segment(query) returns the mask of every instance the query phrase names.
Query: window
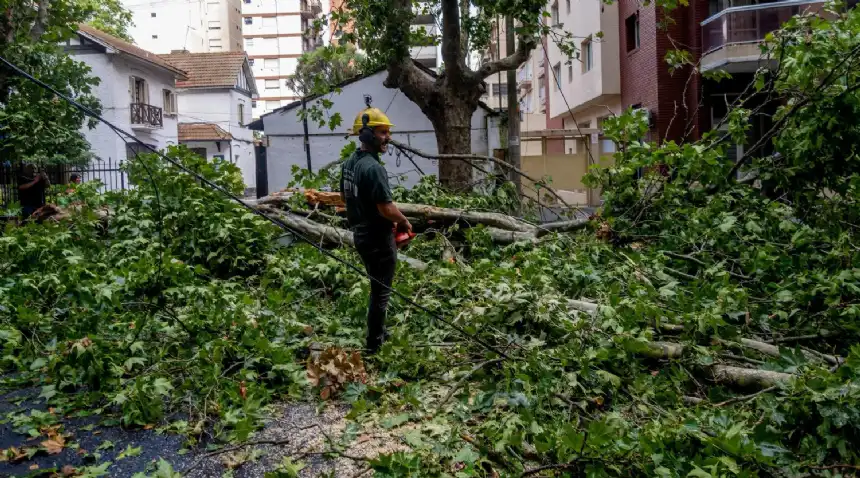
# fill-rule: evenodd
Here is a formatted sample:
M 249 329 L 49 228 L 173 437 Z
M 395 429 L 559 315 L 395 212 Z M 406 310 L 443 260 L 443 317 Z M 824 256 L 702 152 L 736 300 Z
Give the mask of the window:
M 571 13 L 571 0 L 566 0 L 566 13 L 569 14 Z
M 190 151 L 195 154 L 205 159 L 207 156 L 207 152 L 206 148 L 190 148 Z
M 253 100 L 251 104 L 252 106 L 252 108 L 257 108 L 257 101 L 255 100 Z
M 496 84 L 492 84 L 492 94 L 495 96 L 507 96 L 507 84 L 505 83 L 494 83 Z
M 248 60 L 250 66 L 254 66 L 255 60 L 255 58 L 254 60 L 253 58 Z
M 176 96 L 171 90 L 165 89 L 163 91 L 163 114 L 174 115 L 177 113 L 177 105 Z
M 573 66 L 574 65 L 570 64 L 568 66 L 568 73 L 569 83 L 571 83 L 573 79 Z
M 132 76 L 130 79 L 130 88 L 131 102 L 134 103 L 148 104 L 149 100 L 148 95 L 148 86 L 145 80 L 141 78 Z
M 266 80 L 265 81 L 265 89 L 278 89 L 279 87 L 279 83 L 277 79 L 268 79 Z
M 209 30 L 220 30 L 221 28 L 220 21 L 210 21 L 209 20 L 208 25 Z
M 556 26 L 560 25 L 560 21 L 559 8 L 558 1 L 554 2 L 551 8 L 551 12 L 552 26 Z
M 244 24 L 247 25 L 252 25 L 253 23 L 253 17 L 245 17 L 244 20 Z
M 221 47 L 221 39 L 219 38 L 210 38 L 209 41 L 209 46 L 212 47 Z
M 640 47 L 640 30 L 639 15 L 638 12 L 630 16 L 625 21 L 626 42 L 627 52 L 632 52 Z
M 240 126 L 245 126 L 244 115 L 244 106 L 246 106 L 242 103 L 238 103 L 238 122 Z
M 213 155 L 213 160 L 219 160 L 223 161 L 224 159 L 224 155 L 222 154 L 218 155 Z
M 278 68 L 279 64 L 279 60 L 277 59 L 264 59 L 264 63 L 263 67 L 266 69 L 273 69 Z
M 252 38 L 246 38 L 245 41 L 245 45 L 246 47 L 250 47 L 254 46 L 254 39 Z
M 158 35 L 152 35 L 152 39 L 158 39 Z
M 249 4 L 251 3 L 251 0 L 244 0 L 244 3 Z
M 583 63 L 583 73 L 593 70 L 593 43 L 590 37 L 584 41 L 581 48 L 582 49 Z
M 156 12 L 151 12 L 151 17 L 154 18 L 156 17 Z
M 553 81 L 555 85 L 555 90 L 558 90 L 560 88 L 561 80 L 561 66 L 560 62 L 553 66 Z

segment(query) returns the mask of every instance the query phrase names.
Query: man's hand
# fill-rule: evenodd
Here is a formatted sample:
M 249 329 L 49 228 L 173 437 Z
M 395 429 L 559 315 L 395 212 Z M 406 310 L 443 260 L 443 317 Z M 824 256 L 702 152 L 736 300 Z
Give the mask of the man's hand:
M 412 226 L 407 219 L 396 206 L 392 201 L 388 203 L 383 203 L 377 204 L 377 208 L 380 214 L 394 224 L 398 231 L 404 231 L 411 232 Z
M 399 232 L 403 232 L 412 233 L 412 226 L 410 222 L 404 216 L 404 220 L 401 221 L 395 224 L 397 229 Z

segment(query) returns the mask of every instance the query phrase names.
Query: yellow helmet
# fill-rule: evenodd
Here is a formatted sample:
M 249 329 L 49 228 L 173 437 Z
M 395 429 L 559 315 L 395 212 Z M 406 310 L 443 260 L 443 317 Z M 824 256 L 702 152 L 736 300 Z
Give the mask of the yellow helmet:
M 377 108 L 372 107 L 368 107 L 361 111 L 356 117 L 350 133 L 357 136 L 364 125 L 363 120 L 364 115 L 367 115 L 367 126 L 373 128 L 380 126 L 387 126 L 392 127 L 394 126 L 384 112 Z

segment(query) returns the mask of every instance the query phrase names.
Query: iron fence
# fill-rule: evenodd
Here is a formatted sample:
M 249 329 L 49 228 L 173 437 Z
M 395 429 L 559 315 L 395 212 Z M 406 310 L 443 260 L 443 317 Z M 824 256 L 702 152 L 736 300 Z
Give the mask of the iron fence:
M 49 165 L 37 169 L 47 175 L 51 185 L 66 184 L 71 183 L 76 175 L 82 183 L 98 180 L 102 183 L 101 191 L 116 191 L 125 190 L 130 186 L 127 175 L 123 168 L 124 160 L 108 160 L 97 160 L 84 167 L 65 165 Z M 13 165 L 8 163 L 0 163 L 0 203 L 4 208 L 18 201 L 18 183 L 22 170 L 22 165 Z M 48 193 L 47 202 L 51 202 L 50 194 Z

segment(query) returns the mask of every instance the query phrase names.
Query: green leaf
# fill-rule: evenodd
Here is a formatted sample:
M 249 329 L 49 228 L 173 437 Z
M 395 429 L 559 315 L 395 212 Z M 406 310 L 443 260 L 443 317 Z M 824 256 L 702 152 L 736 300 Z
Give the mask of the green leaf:
M 409 420 L 409 414 L 405 413 L 394 416 L 390 416 L 384 419 L 381 423 L 382 427 L 386 429 L 396 428 Z
M 126 458 L 139 456 L 142 452 L 142 447 L 133 447 L 130 443 L 126 449 L 119 454 L 116 459 L 121 460 Z

